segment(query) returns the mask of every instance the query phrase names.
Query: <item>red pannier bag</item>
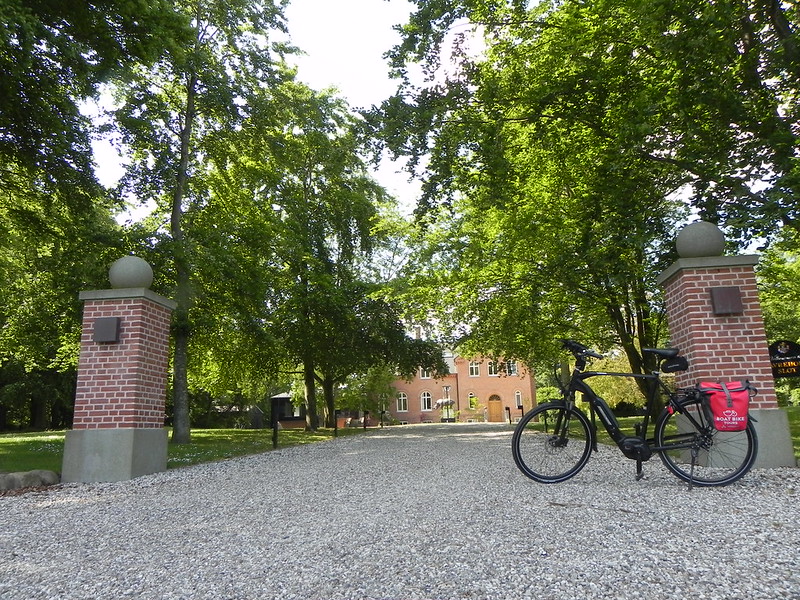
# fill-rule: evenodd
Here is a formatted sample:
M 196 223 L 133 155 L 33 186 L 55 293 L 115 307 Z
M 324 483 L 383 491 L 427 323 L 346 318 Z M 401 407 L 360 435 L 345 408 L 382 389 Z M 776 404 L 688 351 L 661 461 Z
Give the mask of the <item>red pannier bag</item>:
M 750 385 L 749 381 L 744 380 L 735 382 L 724 383 L 720 382 L 700 382 L 697 387 L 702 394 L 702 404 L 707 417 L 718 431 L 741 431 L 746 429 L 748 421 L 748 409 L 750 396 L 755 395 L 756 389 Z

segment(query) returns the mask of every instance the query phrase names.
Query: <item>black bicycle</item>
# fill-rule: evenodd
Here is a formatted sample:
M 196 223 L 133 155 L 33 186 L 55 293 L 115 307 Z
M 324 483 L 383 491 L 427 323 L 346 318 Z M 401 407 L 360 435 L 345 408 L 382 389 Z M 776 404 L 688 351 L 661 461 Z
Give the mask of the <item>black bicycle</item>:
M 588 358 L 604 358 L 600 354 L 573 340 L 562 340 L 563 346 L 575 357 L 575 368 L 561 400 L 541 404 L 525 414 L 516 427 L 512 440 L 513 457 L 518 467 L 528 477 L 540 483 L 558 483 L 569 479 L 581 471 L 598 445 L 596 419 L 600 421 L 611 438 L 626 457 L 636 461 L 636 478 L 641 480 L 643 463 L 657 453 L 668 470 L 691 486 L 724 486 L 736 481 L 750 470 L 757 455 L 757 440 L 751 416 L 745 430 L 737 432 L 718 432 L 703 409 L 701 393 L 695 388 L 685 388 L 672 392 L 660 378 L 660 373 L 687 370 L 688 362 L 675 348 L 642 350 L 658 357 L 661 370 L 649 374 L 585 371 Z M 647 402 L 643 419 L 635 425 L 635 435 L 625 435 L 608 404 L 591 389 L 585 380 L 598 376 L 642 378 L 650 382 Z M 662 406 L 664 406 L 655 422 L 652 438 L 647 436 L 650 422 Z

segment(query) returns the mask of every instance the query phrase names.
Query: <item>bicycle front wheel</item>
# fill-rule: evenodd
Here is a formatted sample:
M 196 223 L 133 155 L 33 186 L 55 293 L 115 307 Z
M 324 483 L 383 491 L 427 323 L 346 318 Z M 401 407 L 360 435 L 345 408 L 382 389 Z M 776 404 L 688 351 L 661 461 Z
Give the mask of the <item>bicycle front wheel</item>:
M 757 451 L 757 440 L 755 430 L 749 419 L 745 430 L 737 432 L 718 432 L 705 416 L 698 399 L 689 399 L 680 404 L 681 410 L 672 412 L 667 407 L 656 424 L 655 439 L 664 465 L 677 477 L 698 486 L 723 486 L 735 482 L 747 473 L 755 462 Z
M 535 481 L 543 483 L 555 483 L 562 482 L 576 475 L 586 464 L 590 456 L 592 445 L 591 429 L 588 420 L 582 412 L 558 402 L 541 405 L 526 414 L 518 424 L 512 438 L 512 450 L 515 463 L 524 474 Z

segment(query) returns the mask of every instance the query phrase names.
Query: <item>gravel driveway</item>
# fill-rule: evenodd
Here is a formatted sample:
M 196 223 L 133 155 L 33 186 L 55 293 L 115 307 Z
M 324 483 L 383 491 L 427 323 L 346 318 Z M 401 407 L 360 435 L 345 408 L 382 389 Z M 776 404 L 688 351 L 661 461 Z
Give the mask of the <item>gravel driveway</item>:
M 113 484 L 68 484 L 46 492 L 0 497 L 0 599 L 17 599 L 326 599 L 618 599 L 800 599 L 800 469 L 755 470 L 729 488 L 689 490 L 654 458 L 645 465 L 646 479 L 634 481 L 634 464 L 612 449 L 603 449 L 574 480 L 558 485 L 541 485 L 527 479 L 515 468 L 510 451 L 511 430 L 507 426 L 436 424 L 377 429 L 358 436 L 177 470 Z

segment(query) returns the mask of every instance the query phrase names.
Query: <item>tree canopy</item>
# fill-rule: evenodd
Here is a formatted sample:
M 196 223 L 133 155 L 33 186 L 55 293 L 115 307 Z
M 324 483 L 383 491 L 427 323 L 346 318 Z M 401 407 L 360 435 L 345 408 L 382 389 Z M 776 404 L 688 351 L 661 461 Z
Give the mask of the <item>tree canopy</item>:
M 672 173 L 676 184 L 689 187 L 689 200 L 702 216 L 721 222 L 735 234 L 768 234 L 783 224 L 794 228 L 796 219 L 798 123 L 798 6 L 775 1 L 747 0 L 719 3 L 623 0 L 541 2 L 530 8 L 522 1 L 467 0 L 456 2 L 422 2 L 402 31 L 405 40 L 390 54 L 397 74 L 406 75 L 410 63 L 421 60 L 429 73 L 442 65 L 445 40 L 454 40 L 454 54 L 460 66 L 453 78 L 416 90 L 408 79 L 405 93 L 387 102 L 385 114 L 401 116 L 413 124 L 413 133 L 403 144 L 399 127 L 389 127 L 388 144 L 393 150 L 418 157 L 431 150 L 423 130 L 433 131 L 451 119 L 448 111 L 457 105 L 491 105 L 493 123 L 513 121 L 543 128 L 554 119 L 591 127 L 597 135 L 614 142 L 621 159 L 652 163 Z M 481 34 L 487 61 L 471 64 L 463 44 Z M 429 189 L 446 174 L 433 151 Z M 496 78 L 488 79 L 485 70 L 493 64 Z M 463 34 L 471 24 L 476 33 L 473 37 Z
M 97 94 L 100 85 L 113 79 L 124 78 L 134 65 L 150 63 L 168 51 L 176 51 L 185 40 L 187 20 L 172 9 L 173 3 L 167 0 L 150 1 L 134 0 L 83 3 L 30 0 L 4 0 L 0 5 L 0 80 L 3 91 L 0 103 L 0 153 L 4 166 L 0 174 L 0 186 L 21 198 L 36 192 L 51 194 L 60 191 L 60 202 L 79 207 L 88 205 L 97 189 L 93 173 L 93 158 L 90 144 L 91 122 L 81 111 L 81 102 Z M 25 187 L 19 184 L 21 177 L 30 182 Z
M 402 88 L 380 106 L 358 115 L 333 91 L 313 91 L 288 67 L 284 0 L 103 0 L 89 4 L 4 0 L 0 7 L 0 272 L 5 290 L 0 305 L 0 425 L 68 426 L 80 321 L 79 290 L 105 285 L 105 268 L 121 252 L 134 251 L 155 265 L 156 290 L 179 301 L 173 323 L 173 440 L 188 441 L 192 414 L 209 413 L 215 396 L 243 405 L 262 401 L 298 375 L 302 380 L 310 428 L 342 406 L 379 408 L 392 374 L 410 375 L 419 367 L 444 371 L 439 346 L 407 336 L 406 325 L 414 321 L 439 332 L 460 353 L 547 363 L 557 355 L 556 338 L 567 336 L 604 347 L 620 344 L 634 372 L 652 369 L 639 349 L 667 341 L 657 276 L 676 256 L 672 241 L 680 226 L 696 216 L 721 224 L 733 247 L 774 242 L 759 271 L 770 334 L 797 339 L 793 308 L 798 184 L 799 6 L 774 0 L 729 1 L 645 0 L 419 0 L 388 58 Z M 394 201 L 368 173 L 369 150 L 403 156 L 423 184 L 413 226 L 391 211 Z M 115 134 L 128 168 L 117 189 L 105 191 L 94 178 L 91 141 L 95 128 L 84 105 L 103 90 L 115 97 L 103 129 Z M 151 216 L 122 227 L 111 217 L 126 200 L 153 204 Z
M 769 237 L 785 226 L 795 227 L 797 168 L 797 66 L 786 61 L 793 51 L 796 8 L 770 2 L 709 3 L 621 0 L 543 2 L 537 3 L 468 0 L 420 2 L 390 58 L 404 88 L 370 116 L 391 152 L 409 157 L 425 181 L 417 216 L 429 225 L 428 248 L 417 264 L 410 296 L 438 293 L 446 295 L 438 317 L 462 326 L 467 341 L 481 350 L 525 358 L 553 354 L 551 340 L 570 332 L 593 341 L 622 344 L 634 370 L 649 369 L 638 348 L 659 343 L 665 336 L 655 275 L 675 257 L 671 241 L 690 210 L 723 226 L 732 238 L 746 241 L 755 234 Z M 429 81 L 419 85 L 409 76 L 411 64 L 421 61 Z
M 399 319 L 399 310 L 378 295 L 378 283 L 370 281 L 361 266 L 369 260 L 374 245 L 380 240 L 381 207 L 387 202 L 386 193 L 369 175 L 358 130 L 360 124 L 343 101 L 327 92 L 314 92 L 298 82 L 288 82 L 272 90 L 274 95 L 260 106 L 269 112 L 259 112 L 226 138 L 230 148 L 209 176 L 210 200 L 194 219 L 204 245 L 214 251 L 227 273 L 245 271 L 248 276 L 231 281 L 223 289 L 209 281 L 209 290 L 235 301 L 216 313 L 226 315 L 226 322 L 244 330 L 284 355 L 271 363 L 281 370 L 303 375 L 309 427 L 317 427 L 316 386 L 322 385 L 327 417 L 332 425 L 335 388 L 355 373 L 365 373 L 376 365 L 392 365 L 406 373 L 411 360 L 431 361 L 430 353 L 416 352 Z

